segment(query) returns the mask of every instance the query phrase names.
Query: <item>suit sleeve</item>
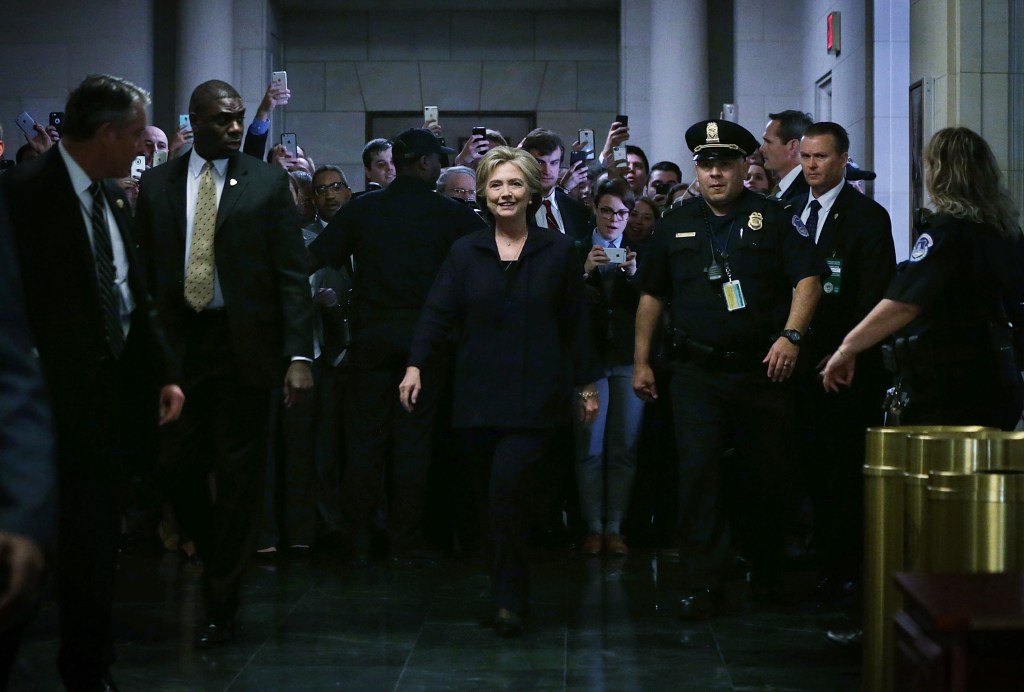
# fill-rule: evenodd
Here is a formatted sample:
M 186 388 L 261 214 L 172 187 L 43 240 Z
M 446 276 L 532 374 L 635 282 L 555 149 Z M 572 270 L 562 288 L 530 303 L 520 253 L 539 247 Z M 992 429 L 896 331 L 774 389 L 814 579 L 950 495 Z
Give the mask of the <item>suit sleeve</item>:
M 247 126 L 243 146 L 243 153 L 250 155 L 262 161 L 266 152 L 266 144 L 268 140 L 269 130 L 262 134 L 253 134 Z
M 32 354 L 32 338 L 25 312 L 22 291 L 13 252 L 0 253 L 0 340 L 0 530 L 23 534 L 42 544 L 51 541 L 55 533 L 55 511 L 56 503 L 54 454 L 50 412 L 37 359 Z M 6 211 L 6 205 L 0 199 L 0 247 L 11 248 L 14 243 Z
M 603 375 L 597 358 L 592 337 L 590 317 L 590 301 L 588 300 L 582 275 L 582 266 L 573 243 L 567 245 L 563 267 L 562 281 L 564 289 L 562 295 L 566 296 L 561 323 L 566 331 L 562 334 L 568 343 L 573 364 L 573 385 L 581 386 L 594 382 Z
M 861 247 L 858 260 L 860 266 L 858 280 L 859 288 L 855 295 L 855 302 L 853 306 L 852 323 L 857 325 L 885 295 L 885 292 L 895 273 L 896 267 L 895 251 L 891 223 L 888 213 L 881 207 L 873 204 L 866 207 L 864 219 L 858 222 L 864 234 L 864 241 Z
M 272 189 L 268 191 L 270 198 L 269 213 L 274 216 L 269 239 L 270 245 L 269 254 L 278 278 L 278 291 L 284 331 L 284 357 L 289 358 L 299 357 L 312 359 L 313 325 L 313 302 L 310 298 L 306 249 L 302 236 L 299 220 L 287 181 L 287 173 L 283 169 L 275 171 Z

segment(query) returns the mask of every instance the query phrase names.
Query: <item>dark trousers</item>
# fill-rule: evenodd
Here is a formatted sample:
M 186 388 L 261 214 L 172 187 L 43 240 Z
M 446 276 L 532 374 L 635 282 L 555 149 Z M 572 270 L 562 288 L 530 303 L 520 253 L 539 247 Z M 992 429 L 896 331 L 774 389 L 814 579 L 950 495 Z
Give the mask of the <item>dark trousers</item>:
M 59 523 L 56 563 L 56 594 L 59 618 L 60 644 L 57 667 L 68 690 L 78 689 L 100 678 L 114 661 L 112 629 L 112 605 L 119 533 L 118 470 L 124 450 L 119 441 L 124 438 L 118 408 L 119 386 L 117 368 L 111 365 L 99 378 L 76 415 L 58 422 Z
M 269 390 L 247 384 L 235 367 L 225 315 L 214 312 L 191 317 L 184 365 L 186 405 L 179 420 L 163 428 L 161 457 L 162 475 L 183 528 L 192 536 L 204 565 L 203 580 L 208 618 L 222 622 L 235 617 L 242 574 L 256 547 L 265 484 L 269 411 Z
M 882 404 L 886 388 L 884 376 L 859 368 L 853 387 L 826 394 L 819 378 L 813 373 L 806 373 L 797 384 L 798 396 L 798 415 L 802 453 L 800 475 L 813 507 L 814 525 L 814 546 L 823 556 L 822 570 L 828 575 L 845 578 L 856 577 L 863 552 L 863 468 L 865 448 L 865 429 L 883 425 Z
M 555 431 L 543 429 L 501 429 L 497 430 L 466 430 L 463 437 L 465 452 L 473 469 L 478 498 L 478 506 L 486 509 L 491 562 L 491 583 L 494 605 L 521 614 L 527 610 L 529 593 L 528 562 L 530 524 L 537 514 L 538 483 L 540 467 L 547 458 Z
M 357 369 L 352 372 L 345 403 L 345 431 L 348 456 L 342 478 L 342 500 L 343 518 L 355 552 L 365 552 L 369 546 L 372 512 L 383 496 L 386 461 L 391 458 L 388 527 L 390 547 L 394 555 L 414 550 L 422 543 L 423 513 L 429 468 L 433 452 L 433 429 L 439 401 L 443 393 L 444 374 L 426 369 L 420 374 L 423 387 L 413 412 L 406 412 L 399 403 L 398 386 L 405 373 L 405 367 L 398 369 Z
M 690 361 L 674 366 L 671 388 L 679 457 L 679 498 L 678 505 L 680 556 L 685 589 L 720 585 L 730 544 L 728 524 L 722 501 L 720 484 L 723 455 L 733 441 L 755 475 L 758 490 L 752 509 L 757 519 L 753 529 L 751 556 L 761 577 L 767 581 L 776 578 L 780 570 L 781 536 L 785 513 L 792 505 L 794 490 L 794 397 L 791 383 L 771 383 L 762 365 L 740 372 L 704 369 Z

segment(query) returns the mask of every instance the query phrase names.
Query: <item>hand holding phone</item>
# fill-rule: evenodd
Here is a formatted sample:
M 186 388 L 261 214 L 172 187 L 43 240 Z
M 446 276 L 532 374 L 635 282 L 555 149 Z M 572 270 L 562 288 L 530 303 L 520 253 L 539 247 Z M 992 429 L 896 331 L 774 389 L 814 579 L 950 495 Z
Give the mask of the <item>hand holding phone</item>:
M 131 169 L 131 177 L 138 180 L 145 171 L 146 169 L 146 159 L 144 155 L 135 156 Z
M 609 263 L 617 265 L 622 264 L 626 261 L 627 250 L 624 248 L 605 247 L 604 251 L 609 260 Z
M 287 71 L 273 71 L 271 77 L 271 85 L 277 84 L 281 87 L 279 88 L 288 89 L 287 75 Z
M 297 156 L 297 138 L 295 133 L 282 133 L 281 138 L 281 144 L 286 150 L 289 156 L 293 157 Z
M 62 128 L 64 116 L 64 112 L 49 112 L 49 126 L 54 128 L 58 134 L 62 134 Z
M 424 106 L 423 113 L 424 111 L 424 121 L 425 125 L 432 121 L 437 122 L 439 121 L 439 112 L 437 106 Z

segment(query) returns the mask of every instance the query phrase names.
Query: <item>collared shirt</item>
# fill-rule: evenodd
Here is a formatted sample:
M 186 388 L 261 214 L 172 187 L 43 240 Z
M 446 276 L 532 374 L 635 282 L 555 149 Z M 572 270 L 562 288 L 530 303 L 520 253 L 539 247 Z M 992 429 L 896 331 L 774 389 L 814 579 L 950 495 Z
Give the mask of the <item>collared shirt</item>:
M 115 274 L 115 284 L 121 299 L 120 315 L 125 335 L 127 335 L 131 313 L 134 309 L 134 301 L 127 282 L 128 270 L 128 262 L 124 242 L 120 232 L 115 232 L 119 227 L 106 199 L 105 195 L 101 195 L 105 212 L 107 224 L 109 230 Z M 82 214 L 90 245 L 95 253 L 94 231 L 91 220 L 93 201 L 89 188 L 93 182 L 85 171 L 74 159 L 61 142 L 58 149 L 68 171 L 72 186 L 80 202 L 80 210 Z
M 551 211 L 559 227 L 560 232 L 565 234 L 565 225 L 556 200 L 556 194 L 557 186 L 554 186 L 546 196 L 542 198 L 542 203 L 536 214 L 535 218 L 537 225 L 543 228 L 547 228 L 547 208 L 544 202 L 550 202 Z
M 203 168 L 207 161 L 198 154 L 193 147 L 190 155 L 186 191 L 186 228 L 185 271 L 187 275 L 199 189 L 199 183 Z M 225 184 L 228 161 L 226 158 L 212 161 L 218 208 Z M 214 296 L 205 309 L 218 309 L 224 307 L 224 300 L 219 281 L 215 259 L 214 276 Z
M 819 197 L 815 198 L 812 190 L 807 203 L 801 215 L 801 220 L 806 222 L 810 213 L 810 202 L 815 199 L 821 204 L 818 214 L 818 221 L 817 228 L 813 229 L 808 229 L 812 234 L 812 239 L 817 242 L 829 212 L 834 203 L 846 182 L 844 176 L 836 186 L 823 194 Z
M 787 191 L 799 175 L 802 175 L 802 165 L 797 165 L 784 176 L 778 183 L 779 191 L 775 196 L 778 200 Z
M 594 246 L 620 248 L 623 236 L 621 235 L 617 238 L 610 240 L 606 239 L 595 229 L 592 233 L 592 247 Z

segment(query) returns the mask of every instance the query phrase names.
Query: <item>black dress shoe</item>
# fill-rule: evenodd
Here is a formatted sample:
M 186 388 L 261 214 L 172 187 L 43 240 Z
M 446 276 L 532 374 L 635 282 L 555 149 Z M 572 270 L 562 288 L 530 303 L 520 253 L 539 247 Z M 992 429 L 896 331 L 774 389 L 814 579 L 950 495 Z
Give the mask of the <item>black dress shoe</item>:
M 718 593 L 710 588 L 692 589 L 689 594 L 679 600 L 679 616 L 682 621 L 698 621 L 705 620 L 713 616 L 721 599 Z
M 523 633 L 524 628 L 523 621 L 520 615 L 506 610 L 501 610 L 494 616 L 494 626 L 497 636 L 504 638 L 515 638 L 520 637 Z
M 227 645 L 233 642 L 235 638 L 234 622 L 230 621 L 217 621 L 213 620 L 208 622 L 200 631 L 195 642 L 195 648 L 200 649 L 209 649 Z
M 826 632 L 826 638 L 835 645 L 847 648 L 861 645 L 863 634 L 863 630 L 859 628 L 852 628 L 848 629 L 831 629 Z

